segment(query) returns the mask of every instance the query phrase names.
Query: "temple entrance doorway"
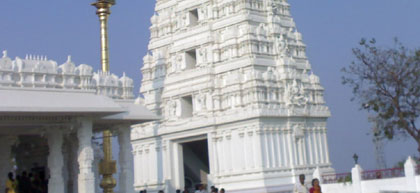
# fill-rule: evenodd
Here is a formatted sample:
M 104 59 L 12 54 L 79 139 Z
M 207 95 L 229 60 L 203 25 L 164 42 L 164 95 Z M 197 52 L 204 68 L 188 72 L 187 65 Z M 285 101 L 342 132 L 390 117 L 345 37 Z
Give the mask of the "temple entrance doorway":
M 12 147 L 12 151 L 15 156 L 16 171 L 18 175 L 25 171 L 31 173 L 36 173 L 45 177 L 46 173 L 47 163 L 47 158 L 49 151 L 48 144 L 46 138 L 38 135 L 22 135 L 18 137 L 18 142 Z
M 185 189 L 191 190 L 188 192 L 194 192 L 197 185 L 202 184 L 208 184 L 207 176 L 209 173 L 209 162 L 208 143 L 206 138 L 201 140 L 194 141 L 182 143 L 183 160 L 184 174 L 184 179 Z
M 11 149 L 11 167 L 8 172 L 13 172 L 15 179 L 17 179 L 19 183 L 18 186 L 19 191 L 26 192 L 31 190 L 35 190 L 41 193 L 48 193 L 48 182 L 49 178 L 48 163 L 49 148 L 48 143 L 46 137 L 40 135 L 30 134 L 23 134 L 17 136 L 15 143 L 10 147 Z M 7 175 L 6 173 L 1 175 Z

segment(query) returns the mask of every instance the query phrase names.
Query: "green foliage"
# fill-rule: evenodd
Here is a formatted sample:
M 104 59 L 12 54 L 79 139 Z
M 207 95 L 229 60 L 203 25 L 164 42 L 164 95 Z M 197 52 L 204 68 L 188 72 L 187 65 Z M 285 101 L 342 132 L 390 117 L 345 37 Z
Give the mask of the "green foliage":
M 395 38 L 394 48 L 381 48 L 377 46 L 375 38 L 369 41 L 362 39 L 359 47 L 352 50 L 356 60 L 349 66 L 341 70 L 345 73 L 342 79 L 342 83 L 351 87 L 354 95 L 352 100 L 357 100 L 360 104 L 362 109 L 365 109 L 374 114 L 376 119 L 381 123 L 382 127 L 377 130 L 376 136 L 392 139 L 398 136 L 410 136 L 418 143 L 420 152 L 420 132 L 416 125 L 420 115 L 420 50 L 410 50 L 405 47 Z
M 337 181 L 339 183 L 345 183 L 350 182 L 351 184 L 352 181 L 351 174 L 349 174 L 344 177 L 339 178 Z
M 345 181 L 343 182 L 352 182 L 352 179 L 350 174 L 345 177 Z
M 394 168 L 404 168 L 404 165 L 406 161 L 405 157 L 404 159 L 401 160 L 396 163 L 393 167 Z M 418 165 L 420 165 L 420 159 L 419 157 L 415 157 L 415 155 L 413 158 L 417 164 Z

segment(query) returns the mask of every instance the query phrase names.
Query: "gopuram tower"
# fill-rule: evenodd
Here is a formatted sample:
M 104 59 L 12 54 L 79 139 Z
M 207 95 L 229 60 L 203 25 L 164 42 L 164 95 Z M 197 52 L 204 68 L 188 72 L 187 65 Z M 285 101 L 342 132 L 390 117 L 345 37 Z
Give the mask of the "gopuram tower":
M 306 48 L 290 14 L 290 7 L 286 0 L 157 0 L 154 14 L 151 19 L 149 53 L 144 57 L 143 78 L 140 92 L 144 95 L 144 105 L 162 117 L 161 121 L 136 125 L 131 135 L 133 147 L 135 168 L 135 190 L 174 192 L 178 189 L 192 189 L 198 184 L 223 188 L 228 192 L 252 193 L 271 192 L 290 192 L 299 174 L 306 174 L 308 182 L 311 178 L 313 172 L 318 166 L 322 172 L 332 172 L 327 142 L 326 125 L 330 112 L 323 98 L 323 88 L 318 77 L 312 73 L 310 64 L 305 54 Z

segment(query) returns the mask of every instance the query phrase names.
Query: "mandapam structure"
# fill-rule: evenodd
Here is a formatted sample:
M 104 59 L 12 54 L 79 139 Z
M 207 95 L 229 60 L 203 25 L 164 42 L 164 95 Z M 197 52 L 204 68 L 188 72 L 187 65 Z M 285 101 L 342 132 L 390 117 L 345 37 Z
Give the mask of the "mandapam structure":
M 119 177 L 119 192 L 134 193 L 133 184 L 133 155 L 131 151 L 130 137 L 131 125 L 159 119 L 157 116 L 135 101 L 133 97 L 133 80 L 124 75 L 120 77 L 110 73 L 94 72 L 93 67 L 85 64 L 76 66 L 69 56 L 67 61 L 60 65 L 55 60 L 49 60 L 46 56 L 28 55 L 24 58 L 17 57 L 13 60 L 7 55 L 7 51 L 3 51 L 3 55 L 0 59 L 0 172 L 0 190 L 4 190 L 8 171 L 20 175 L 24 171 L 48 180 L 48 193 L 98 193 L 102 191 L 99 187 L 100 177 L 98 171 L 98 164 L 102 157 L 100 145 L 101 140 L 98 134 L 105 129 L 110 129 L 118 136 L 119 150 L 118 160 L 120 164 L 118 169 Z
M 224 188 L 231 192 L 290 192 L 300 173 L 307 174 L 308 181 L 316 167 L 324 173 L 333 172 L 328 152 L 326 123 L 330 113 L 323 97 L 324 90 L 318 77 L 314 75 L 305 53 L 306 47 L 290 13 L 290 7 L 286 0 L 157 0 L 154 14 L 151 18 L 149 52 L 143 59 L 141 92 L 145 98 L 143 105 L 163 118 L 158 121 L 136 125 L 131 134 L 134 156 L 135 189 L 140 190 L 173 192 L 177 189 L 193 189 L 196 184 L 204 184 Z

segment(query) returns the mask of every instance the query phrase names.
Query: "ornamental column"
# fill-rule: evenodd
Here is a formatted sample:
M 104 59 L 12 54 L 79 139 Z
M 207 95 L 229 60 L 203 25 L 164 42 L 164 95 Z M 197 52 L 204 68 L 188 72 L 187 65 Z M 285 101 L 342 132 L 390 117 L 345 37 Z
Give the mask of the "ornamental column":
M 69 172 L 68 191 L 70 193 L 78 193 L 78 179 L 79 167 L 77 162 L 78 156 L 78 141 L 76 133 L 75 134 L 71 134 L 69 137 L 69 161 L 68 159 L 69 165 Z
M 1 136 L 0 139 L 0 167 L 0 189 L 1 191 L 5 190 L 5 183 L 7 178 L 7 174 L 12 171 L 11 156 L 11 152 L 12 146 L 15 142 L 16 141 L 16 137 L 8 136 Z
M 132 149 L 130 134 L 131 134 L 131 130 L 130 126 L 126 125 L 128 126 L 122 126 L 119 130 L 118 140 L 119 144 L 119 164 L 120 168 L 119 175 L 119 192 L 124 193 L 134 193 L 134 165 Z
M 92 120 L 84 118 L 80 120 L 80 126 L 77 131 L 77 135 L 79 144 L 78 148 L 77 159 L 79 165 L 78 184 L 78 193 L 95 193 L 95 179 L 94 174 L 92 169 L 93 165 L 92 164 L 94 159 L 94 155 L 91 141 L 92 137 Z
M 103 146 L 104 158 L 100 164 L 100 168 L 99 169 L 102 176 L 102 180 L 100 185 L 104 193 L 113 193 L 113 190 L 116 185 L 116 181 L 113 177 L 113 174 L 116 173 L 116 162 L 112 158 L 112 140 L 111 142 L 112 134 L 110 130 L 104 130 L 103 133 Z M 102 72 L 109 73 L 109 60 L 108 37 L 108 18 L 111 13 L 110 7 L 115 4 L 115 0 L 98 0 L 91 4 L 97 8 L 96 14 L 98 15 L 100 22 L 101 56 Z
M 57 129 L 52 130 L 47 134 L 47 138 L 49 149 L 48 162 L 48 166 L 50 174 L 50 178 L 48 182 L 48 192 L 54 193 L 59 192 L 64 192 L 65 183 L 64 182 L 63 173 L 63 169 L 64 165 L 62 148 L 63 144 L 63 132 L 61 129 L 55 128 Z

